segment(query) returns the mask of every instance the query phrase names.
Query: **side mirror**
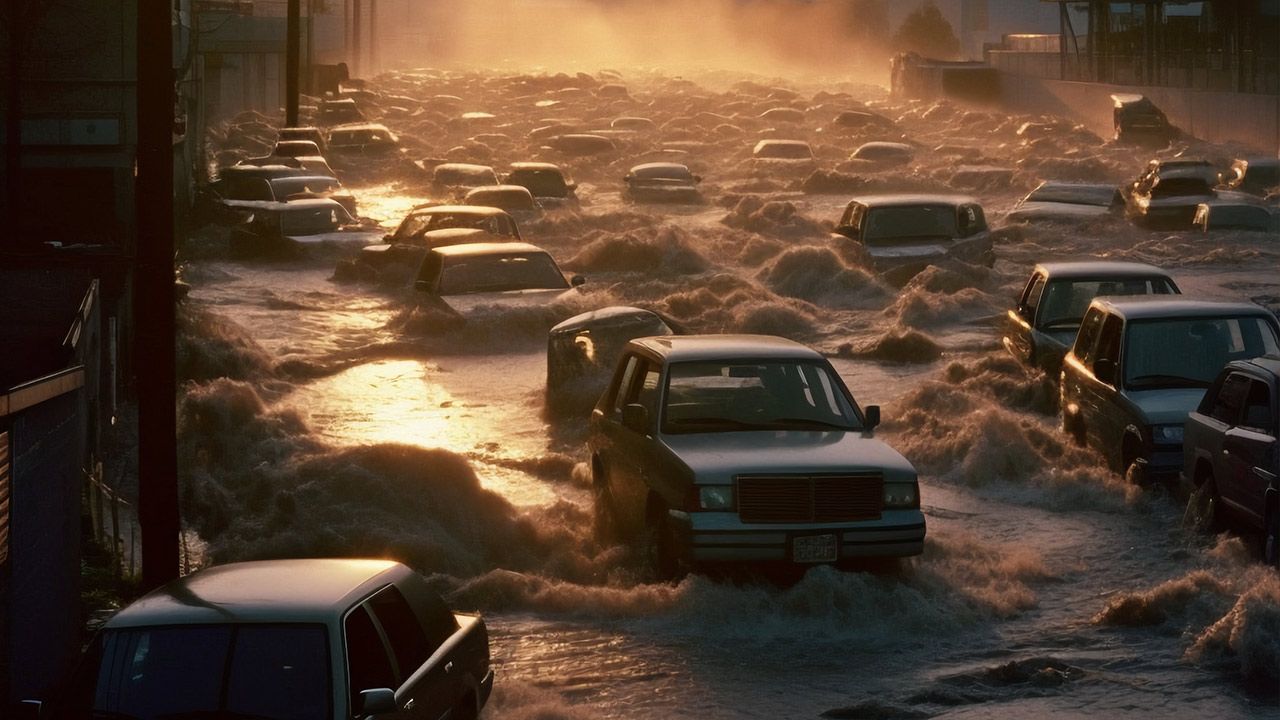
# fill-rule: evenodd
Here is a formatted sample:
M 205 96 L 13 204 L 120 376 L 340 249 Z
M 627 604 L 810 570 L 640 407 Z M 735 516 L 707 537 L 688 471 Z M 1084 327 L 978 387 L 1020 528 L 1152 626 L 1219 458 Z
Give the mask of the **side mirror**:
M 867 430 L 873 429 L 879 425 L 881 421 L 881 408 L 877 405 L 870 405 L 864 408 L 865 424 Z
M 853 226 L 849 225 L 840 225 L 835 228 L 835 232 L 852 240 L 857 240 L 856 232 Z
M 580 287 L 586 283 L 586 277 L 579 275 L 575 275 L 571 278 L 570 283 L 572 287 Z
M 699 175 L 693 175 L 693 179 L 695 183 L 695 184 L 700 183 L 701 183 L 703 178 Z
M 361 702 L 360 707 L 362 715 L 378 715 L 392 713 L 398 710 L 394 692 L 391 688 L 366 689 L 360 692 Z
M 39 700 L 32 700 L 28 699 L 22 701 L 15 706 L 15 720 L 39 720 L 43 714 L 43 702 Z
M 1100 358 L 1094 361 L 1093 369 L 1095 377 L 1101 382 L 1110 385 L 1115 385 L 1116 364 L 1114 360 L 1107 358 Z
M 622 422 L 623 426 L 638 433 L 647 433 L 649 421 L 648 412 L 646 408 L 642 405 L 637 403 L 632 403 L 625 406 L 622 411 Z

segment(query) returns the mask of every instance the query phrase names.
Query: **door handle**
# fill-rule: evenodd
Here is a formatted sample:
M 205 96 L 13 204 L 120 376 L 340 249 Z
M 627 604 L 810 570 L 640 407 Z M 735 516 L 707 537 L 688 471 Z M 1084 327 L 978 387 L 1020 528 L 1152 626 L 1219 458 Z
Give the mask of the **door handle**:
M 444 665 L 444 671 L 447 673 L 451 672 L 454 666 L 454 664 L 451 660 Z
M 415 705 L 415 701 L 412 697 L 405 702 L 403 709 L 407 711 L 413 709 Z

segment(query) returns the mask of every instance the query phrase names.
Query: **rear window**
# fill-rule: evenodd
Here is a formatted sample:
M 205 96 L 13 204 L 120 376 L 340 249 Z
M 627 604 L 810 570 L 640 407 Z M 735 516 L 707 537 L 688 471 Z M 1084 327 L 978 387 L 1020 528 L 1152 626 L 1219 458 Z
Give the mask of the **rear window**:
M 1158 277 L 1136 278 L 1121 278 L 1066 280 L 1053 281 L 1048 284 L 1040 305 L 1038 326 L 1044 328 L 1079 325 L 1093 298 L 1103 296 L 1161 295 L 1178 293 L 1177 289 L 1169 279 Z
M 1124 361 L 1126 386 L 1133 390 L 1179 387 L 1209 388 L 1227 362 L 1280 352 L 1280 341 L 1272 324 L 1262 317 L 1201 317 L 1135 321 L 1130 324 L 1127 332 Z
M 864 239 L 869 242 L 898 240 L 949 239 L 957 237 L 957 223 L 956 208 L 945 205 L 921 205 L 912 207 L 894 207 L 872 208 L 867 212 L 863 234 Z
M 178 716 L 228 716 L 261 718 L 269 720 L 319 720 L 332 717 L 329 652 L 326 631 L 323 625 L 222 625 L 158 627 L 107 631 L 86 658 L 83 680 L 72 683 L 80 697 L 67 698 L 72 715 L 89 705 L 92 716 L 153 720 Z M 96 680 L 88 682 L 96 670 Z

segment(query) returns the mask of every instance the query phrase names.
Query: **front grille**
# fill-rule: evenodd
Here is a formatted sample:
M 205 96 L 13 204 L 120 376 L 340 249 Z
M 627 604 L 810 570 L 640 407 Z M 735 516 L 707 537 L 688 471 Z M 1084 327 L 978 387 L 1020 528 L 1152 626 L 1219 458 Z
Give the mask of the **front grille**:
M 802 476 L 741 476 L 737 478 L 736 496 L 739 516 L 743 522 L 754 523 L 839 522 L 880 519 L 883 506 L 883 476 L 879 473 L 868 472 L 836 475 Z

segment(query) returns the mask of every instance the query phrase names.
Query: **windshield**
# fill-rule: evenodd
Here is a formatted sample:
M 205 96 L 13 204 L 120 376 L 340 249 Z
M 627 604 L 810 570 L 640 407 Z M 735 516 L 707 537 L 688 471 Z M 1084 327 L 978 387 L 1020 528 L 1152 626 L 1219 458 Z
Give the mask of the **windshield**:
M 669 369 L 663 411 L 663 433 L 686 433 L 743 430 L 856 430 L 860 428 L 857 415 L 840 380 L 825 363 L 809 361 L 770 361 L 766 362 L 693 362 L 672 364 Z
M 1040 303 L 1038 327 L 1045 328 L 1078 326 L 1093 299 L 1100 296 L 1122 296 L 1162 294 L 1177 294 L 1177 289 L 1169 279 L 1160 277 L 1148 278 L 1121 278 L 1060 280 L 1049 282 Z
M 1280 342 L 1271 323 L 1261 317 L 1244 317 L 1160 319 L 1132 322 L 1127 330 L 1124 357 L 1126 387 L 1132 390 L 1177 387 L 1208 388 L 1222 368 L 1230 361 L 1251 358 L 1280 351 Z
M 634 177 L 641 180 L 671 180 L 692 181 L 692 175 L 688 168 L 684 166 L 658 166 L 641 168 L 633 170 Z
M 562 289 L 570 287 L 553 259 L 545 253 L 524 253 L 505 255 L 490 255 L 447 259 L 438 286 L 439 295 L 456 295 L 485 292 L 499 292 L 532 289 Z
M 393 237 L 397 241 L 405 241 L 421 238 L 426 232 L 450 228 L 479 229 L 495 235 L 510 236 L 510 232 L 505 231 L 497 216 L 468 212 L 435 212 L 428 211 L 409 215 L 397 229 Z
M 949 239 L 957 237 L 957 221 L 955 208 L 945 205 L 920 205 L 922 206 L 873 208 L 868 211 L 863 238 L 868 242 L 932 238 L 942 238 Z
M 529 190 L 534 196 L 543 197 L 564 197 L 567 193 L 566 183 L 559 173 L 548 170 L 516 170 L 510 174 L 506 181 L 510 184 L 521 185 Z
M 323 625 L 236 625 L 232 624 L 120 629 L 106 632 L 92 646 L 67 701 L 67 717 L 123 718 L 129 720 L 180 720 L 186 718 L 211 718 L 269 720 L 321 720 L 332 717 L 328 641 Z

